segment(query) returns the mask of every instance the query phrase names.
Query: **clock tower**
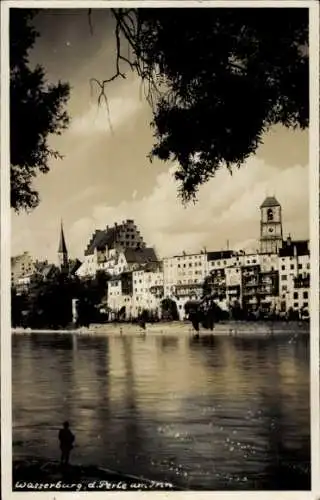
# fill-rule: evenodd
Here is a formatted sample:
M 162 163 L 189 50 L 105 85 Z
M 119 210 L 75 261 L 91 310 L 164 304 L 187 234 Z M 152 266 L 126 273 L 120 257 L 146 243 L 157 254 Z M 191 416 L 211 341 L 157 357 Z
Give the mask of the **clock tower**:
M 275 197 L 267 197 L 260 207 L 261 216 L 260 221 L 260 253 L 277 253 L 282 246 L 283 240 L 281 206 Z

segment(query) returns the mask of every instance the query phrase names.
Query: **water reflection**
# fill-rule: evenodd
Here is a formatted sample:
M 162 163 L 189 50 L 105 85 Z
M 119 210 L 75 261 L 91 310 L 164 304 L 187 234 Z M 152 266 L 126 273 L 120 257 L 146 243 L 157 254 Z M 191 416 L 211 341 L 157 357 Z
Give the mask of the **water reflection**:
M 77 436 L 77 446 L 72 457 L 75 462 L 100 465 L 151 478 L 167 480 L 189 489 L 308 489 L 310 485 L 309 370 L 309 346 L 307 338 L 248 339 L 208 336 L 195 339 L 184 337 L 96 337 L 47 335 L 13 336 L 13 451 L 15 457 L 33 456 L 54 459 L 58 457 L 57 431 L 62 421 L 69 420 Z

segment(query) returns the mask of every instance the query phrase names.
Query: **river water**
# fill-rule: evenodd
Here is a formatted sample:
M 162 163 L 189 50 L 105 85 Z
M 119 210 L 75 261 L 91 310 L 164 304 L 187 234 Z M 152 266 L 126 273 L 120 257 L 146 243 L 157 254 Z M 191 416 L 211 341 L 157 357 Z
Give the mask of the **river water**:
M 309 347 L 308 335 L 297 337 L 293 334 L 275 338 L 244 338 L 206 336 L 196 339 L 186 336 L 165 336 L 115 337 L 45 334 L 13 335 L 12 347 L 13 361 L 13 459 L 31 457 L 49 460 L 59 460 L 57 434 L 62 422 L 68 419 L 77 438 L 72 457 L 72 462 L 86 465 L 93 464 L 152 479 L 170 481 L 182 488 L 212 490 L 221 489 L 287 489 L 310 489 Z

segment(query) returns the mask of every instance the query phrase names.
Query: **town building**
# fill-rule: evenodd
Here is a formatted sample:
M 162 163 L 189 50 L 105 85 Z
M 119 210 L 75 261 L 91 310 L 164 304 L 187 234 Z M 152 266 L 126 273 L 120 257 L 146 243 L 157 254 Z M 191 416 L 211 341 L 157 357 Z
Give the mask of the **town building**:
M 28 251 L 22 254 L 11 258 L 11 286 L 15 287 L 21 283 L 20 280 L 24 280 L 32 275 L 35 269 L 33 261 L 31 256 Z
M 106 296 L 108 308 L 113 317 L 120 317 L 130 319 L 138 317 L 142 312 L 147 311 L 152 315 L 161 317 L 161 304 L 164 299 L 170 299 L 176 303 L 180 320 L 185 319 L 185 304 L 191 300 L 199 300 L 209 293 L 221 308 L 227 310 L 234 306 L 240 307 L 248 313 L 269 315 L 273 313 L 285 314 L 293 310 L 299 317 L 308 316 L 309 312 L 310 286 L 310 254 L 308 241 L 294 241 L 289 237 L 283 241 L 282 213 L 281 206 L 275 197 L 267 197 L 260 206 L 260 250 L 252 253 L 230 250 L 208 251 L 204 249 L 197 253 L 189 254 L 185 252 L 160 260 L 154 248 L 148 247 L 134 221 L 130 219 L 102 230 L 95 230 L 85 250 L 83 264 L 78 260 L 71 261 L 68 257 L 67 247 L 62 223 L 61 222 L 58 256 L 60 270 L 87 279 L 96 278 L 98 271 L 107 274 Z M 46 263 L 33 263 L 31 257 L 27 253 L 12 259 L 12 282 L 18 284 L 25 291 L 33 280 L 47 280 L 59 271 L 54 265 Z
M 282 245 L 283 236 L 282 225 L 282 219 L 281 206 L 274 196 L 266 198 L 260 207 L 261 218 L 260 221 L 260 254 L 270 253 L 277 254 Z
M 84 260 L 77 272 L 78 277 L 94 277 L 99 269 L 110 274 L 116 274 L 116 266 L 118 262 L 119 256 L 125 249 L 143 249 L 147 246 L 133 220 L 128 219 L 120 224 L 115 223 L 112 227 L 107 226 L 105 230 L 96 230 L 92 236 L 88 244 L 84 254 Z
M 280 295 L 281 311 L 283 312 L 291 310 L 296 311 L 299 315 L 309 315 L 310 285 L 310 256 L 309 241 L 303 240 L 293 242 L 290 236 L 279 251 L 279 269 Z

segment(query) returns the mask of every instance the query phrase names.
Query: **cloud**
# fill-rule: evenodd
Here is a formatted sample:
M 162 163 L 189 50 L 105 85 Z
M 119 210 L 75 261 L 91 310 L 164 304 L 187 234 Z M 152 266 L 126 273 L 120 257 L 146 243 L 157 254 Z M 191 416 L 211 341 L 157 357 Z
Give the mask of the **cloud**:
M 299 165 L 281 171 L 256 158 L 252 158 L 232 176 L 225 170 L 218 172 L 216 176 L 199 190 L 199 201 L 184 208 L 177 198 L 177 185 L 173 178 L 174 167 L 166 173 L 158 175 L 153 191 L 149 195 L 139 199 L 135 196 L 114 206 L 101 204 L 93 207 L 91 214 L 75 223 L 68 232 L 73 251 L 82 256 L 84 249 L 94 230 L 130 218 L 134 219 L 147 243 L 155 246 L 161 256 L 176 254 L 182 251 L 198 251 L 205 246 L 209 250 L 225 248 L 228 240 L 230 248 L 245 248 L 256 249 L 259 236 L 260 206 L 266 195 L 275 195 L 282 206 L 284 234 L 290 233 L 294 238 L 308 238 L 309 233 L 308 222 L 308 169 Z
M 87 111 L 80 115 L 75 117 L 72 121 L 69 131 L 72 134 L 88 136 L 89 135 L 95 135 L 98 133 L 110 133 L 118 128 L 135 114 L 141 106 L 141 102 L 136 99 L 128 97 L 116 97 L 109 100 L 108 107 L 103 100 L 99 106 L 97 102 L 91 104 Z

